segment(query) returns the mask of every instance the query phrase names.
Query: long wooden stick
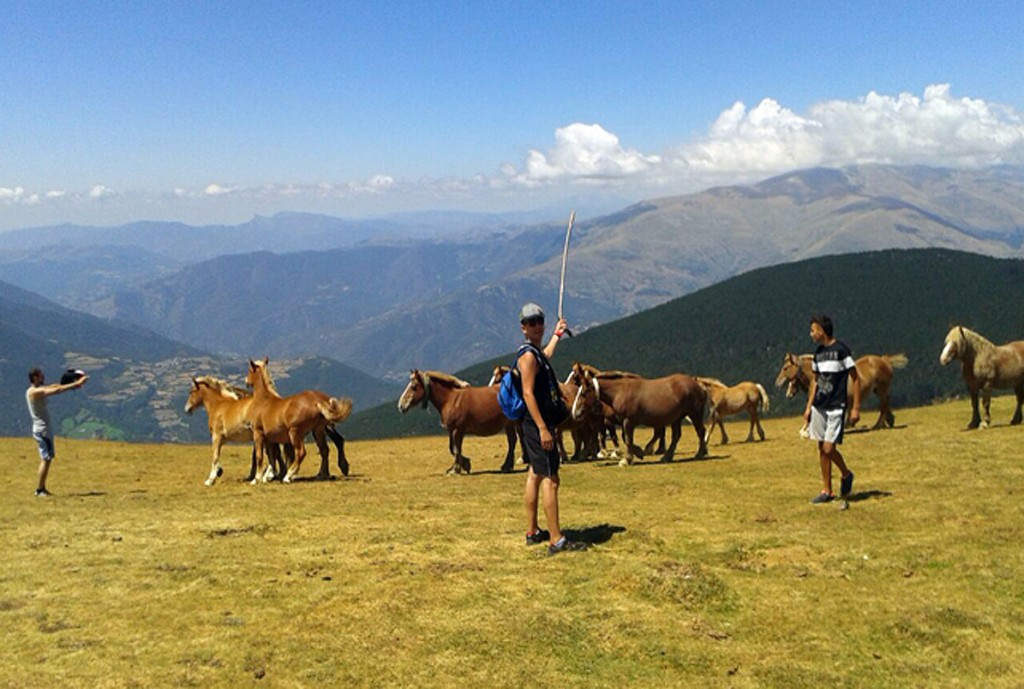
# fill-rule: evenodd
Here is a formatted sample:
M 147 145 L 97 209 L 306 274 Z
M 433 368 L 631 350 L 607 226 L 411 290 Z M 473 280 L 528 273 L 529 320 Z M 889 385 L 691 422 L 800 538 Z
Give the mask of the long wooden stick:
M 570 239 L 575 217 L 575 212 L 573 209 L 570 215 L 566 234 L 561 263 L 559 292 L 558 303 L 558 318 L 563 319 L 563 310 L 565 279 L 567 261 Z

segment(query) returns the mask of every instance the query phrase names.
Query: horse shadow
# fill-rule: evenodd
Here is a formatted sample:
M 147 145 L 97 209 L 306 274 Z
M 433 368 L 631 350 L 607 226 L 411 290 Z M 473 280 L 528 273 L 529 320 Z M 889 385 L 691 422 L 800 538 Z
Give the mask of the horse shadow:
M 602 524 L 578 529 L 563 529 L 563 534 L 571 541 L 585 542 L 591 545 L 598 545 L 606 543 L 616 534 L 627 531 L 624 526 L 612 525 L 606 523 Z
M 699 458 L 690 456 L 674 457 L 668 460 L 664 460 L 658 457 L 635 459 L 633 463 L 628 465 L 630 467 L 641 467 L 670 466 L 674 465 L 708 461 L 718 461 L 731 458 L 731 454 L 712 454 L 711 453 Z M 604 467 L 619 467 L 619 461 L 607 461 L 598 465 Z

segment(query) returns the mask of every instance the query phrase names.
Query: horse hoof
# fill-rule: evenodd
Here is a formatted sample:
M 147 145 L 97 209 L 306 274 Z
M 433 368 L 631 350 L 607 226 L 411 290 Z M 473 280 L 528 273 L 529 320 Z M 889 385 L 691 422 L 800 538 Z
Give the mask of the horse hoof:
M 631 462 L 624 458 L 618 462 L 618 466 L 623 467 L 628 466 L 632 463 Z
M 218 467 L 217 470 L 217 476 L 218 478 L 222 476 L 223 474 L 223 469 L 222 467 Z
M 209 478 L 203 483 L 207 486 L 213 486 L 215 483 L 215 479 L 211 478 Z
M 347 462 L 343 465 L 339 465 L 339 470 L 341 471 L 342 475 L 347 477 L 349 474 L 350 468 Z

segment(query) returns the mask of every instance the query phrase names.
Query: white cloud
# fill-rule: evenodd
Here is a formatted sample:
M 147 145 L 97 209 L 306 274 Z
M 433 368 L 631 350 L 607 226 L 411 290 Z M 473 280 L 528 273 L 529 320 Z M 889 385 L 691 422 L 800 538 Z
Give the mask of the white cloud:
M 547 185 L 604 185 L 638 190 L 670 187 L 691 190 L 719 183 L 740 182 L 777 173 L 820 165 L 837 167 L 860 163 L 923 164 L 959 167 L 1006 163 L 1024 164 L 1024 121 L 1013 109 L 971 98 L 955 98 L 947 84 L 927 86 L 922 97 L 904 93 L 890 97 L 872 92 L 857 101 L 826 101 L 813 105 L 805 115 L 797 113 L 769 97 L 749 109 L 740 101 L 723 111 L 703 136 L 660 155 L 642 153 L 621 144 L 618 137 L 599 126 L 576 123 L 557 130 L 555 146 L 546 152 L 531 149 L 521 165 L 504 164 L 499 175 L 503 181 L 528 187 Z
M 773 174 L 820 165 L 832 167 L 861 163 L 921 164 L 954 167 L 969 167 L 1003 163 L 1024 164 L 1024 118 L 1012 108 L 978 99 L 954 97 L 947 84 L 929 85 L 920 96 L 909 93 L 887 95 L 874 92 L 852 101 L 833 100 L 818 102 L 801 114 L 768 96 L 750 108 L 740 101 L 723 110 L 703 134 L 667 151 L 643 153 L 597 123 L 572 123 L 555 130 L 553 144 L 547 149 L 531 148 L 520 162 L 505 162 L 491 174 L 456 177 L 402 179 L 383 172 L 359 180 L 329 180 L 314 184 L 277 183 L 250 187 L 213 183 L 197 188 L 180 186 L 160 195 L 141 191 L 118 192 L 99 184 L 86 191 L 33 191 L 17 185 L 0 186 L 1 223 L 10 227 L 23 219 L 62 221 L 85 217 L 116 217 L 123 222 L 157 209 L 168 218 L 187 211 L 194 217 L 247 217 L 254 213 L 288 209 L 350 214 L 442 207 L 459 207 L 483 210 L 520 208 L 598 189 L 629 198 L 694 191 L 718 184 L 752 182 Z
M 19 186 L 14 188 L 0 187 L 0 203 L 11 204 L 19 202 L 25 196 L 25 189 Z
M 240 187 L 234 186 L 229 187 L 214 183 L 210 183 L 204 190 L 204 193 L 208 196 L 214 197 L 238 193 L 242 190 Z
M 94 185 L 88 193 L 88 197 L 92 199 L 101 199 L 116 195 L 116 192 L 102 185 Z
M 585 180 L 592 179 L 619 179 L 641 174 L 659 163 L 661 159 L 656 155 L 644 155 L 633 149 L 623 148 L 618 137 L 597 124 L 574 123 L 555 131 L 556 146 L 546 152 L 530 149 L 524 168 L 521 172 L 507 165 L 503 167 L 505 174 L 526 184 L 569 179 Z

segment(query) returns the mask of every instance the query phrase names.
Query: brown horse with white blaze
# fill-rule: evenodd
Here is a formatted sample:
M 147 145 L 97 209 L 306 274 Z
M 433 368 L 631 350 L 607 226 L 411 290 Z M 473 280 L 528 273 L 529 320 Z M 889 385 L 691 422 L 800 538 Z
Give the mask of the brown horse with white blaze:
M 335 398 L 314 390 L 308 390 L 286 397 L 279 396 L 268 371 L 269 360 L 250 361 L 245 383 L 253 389 L 253 400 L 247 418 L 252 428 L 257 464 L 257 477 L 252 480 L 254 484 L 259 480 L 267 481 L 269 477 L 267 473 L 262 473 L 265 447 L 267 443 L 290 443 L 294 449 L 295 455 L 282 482 L 290 483 L 297 473 L 306 454 L 304 439 L 307 433 L 313 434 L 321 456 L 321 471 L 318 478 L 330 478 L 327 468 L 328 452 L 325 437 L 327 427 L 345 420 L 351 414 L 352 404 L 350 398 Z M 346 473 L 347 465 L 341 470 Z
M 890 407 L 891 389 L 895 369 L 902 369 L 907 365 L 908 359 L 904 353 L 880 355 L 866 355 L 857 359 L 855 363 L 857 371 L 862 401 L 873 392 L 877 395 L 879 402 L 879 417 L 872 429 L 892 428 L 894 424 L 894 416 Z M 787 352 L 775 382 L 777 388 L 787 384 L 786 396 L 791 399 L 799 392 L 808 392 L 813 375 L 813 354 L 805 354 L 797 355 Z M 853 391 L 848 386 L 847 409 L 851 408 Z
M 589 407 L 588 397 L 593 394 L 612 408 L 622 423 L 627 456 L 618 463 L 622 466 L 631 464 L 634 456 L 643 457 L 644 451 L 633 443 L 634 430 L 638 424 L 658 428 L 671 425 L 672 433 L 670 443 L 661 461 L 671 461 L 680 437 L 683 418 L 689 418 L 698 436 L 699 446 L 694 460 L 707 456 L 704 419 L 708 398 L 705 389 L 696 378 L 685 374 L 677 374 L 655 379 L 649 379 L 620 372 L 597 372 L 576 362 L 573 368 L 574 374 L 583 381 L 572 407 L 573 416 L 584 414 L 585 405 Z
M 437 409 L 441 417 L 441 425 L 447 430 L 449 437 L 449 450 L 453 458 L 453 464 L 445 473 L 471 473 L 471 459 L 462 454 L 462 445 L 465 435 L 492 436 L 504 431 L 507 438 L 508 450 L 500 471 L 509 472 L 513 471 L 516 442 L 516 423 L 505 417 L 498 402 L 497 386 L 476 387 L 447 373 L 414 369 L 410 371 L 409 381 L 398 401 L 398 410 L 403 414 L 418 403 L 425 409 L 429 403 Z
M 962 373 L 971 396 L 972 414 L 968 429 L 987 428 L 991 424 L 990 405 L 992 389 L 1013 389 L 1016 396 L 1016 410 L 1009 424 L 1016 425 L 1021 423 L 1024 400 L 1024 341 L 1014 341 L 998 346 L 979 334 L 961 326 L 954 326 L 947 334 L 940 358 L 941 365 L 945 366 L 954 359 L 960 359 L 962 363 Z M 979 412 L 979 391 L 983 397 L 984 419 Z
M 765 440 L 765 434 L 759 420 L 758 412 L 759 408 L 767 412 L 771 408 L 766 390 L 757 382 L 745 381 L 730 387 L 718 379 L 699 377 L 698 381 L 707 387 L 710 398 L 711 413 L 710 422 L 707 428 L 705 440 L 708 441 L 717 423 L 721 431 L 721 444 L 728 444 L 729 440 L 724 425 L 724 417 L 747 411 L 750 418 L 750 427 L 746 442 L 753 442 L 755 427 L 761 441 Z

